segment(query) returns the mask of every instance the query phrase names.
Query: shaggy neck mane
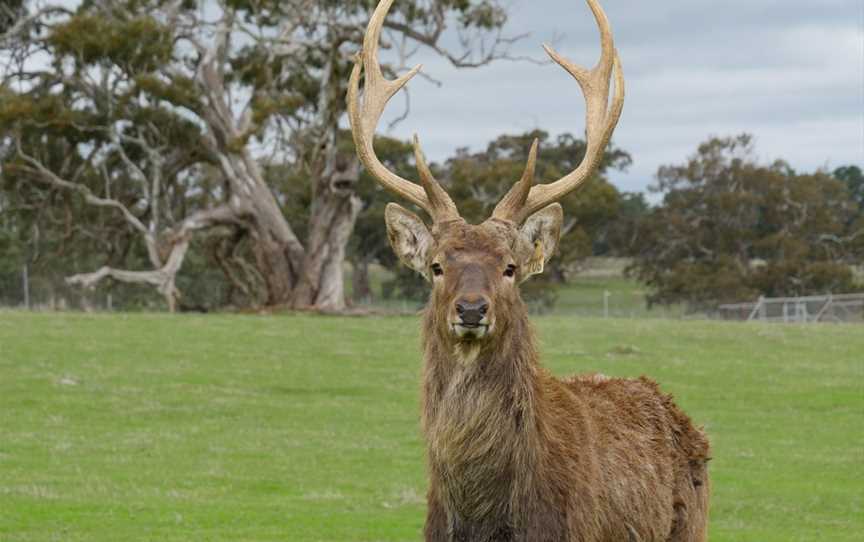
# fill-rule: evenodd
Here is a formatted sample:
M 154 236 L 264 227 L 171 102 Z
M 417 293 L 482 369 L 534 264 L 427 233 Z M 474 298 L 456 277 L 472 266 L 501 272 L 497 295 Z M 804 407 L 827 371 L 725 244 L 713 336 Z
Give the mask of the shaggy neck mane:
M 478 525 L 498 525 L 525 512 L 521 507 L 527 500 L 538 458 L 533 456 L 541 450 L 536 422 L 542 398 L 534 339 L 523 302 L 517 300 L 507 311 L 507 317 L 500 320 L 494 337 L 478 344 L 456 342 L 446 333 L 447 326 L 438 321 L 433 300 L 424 316 L 424 372 L 423 425 L 428 447 L 429 472 L 452 521 Z

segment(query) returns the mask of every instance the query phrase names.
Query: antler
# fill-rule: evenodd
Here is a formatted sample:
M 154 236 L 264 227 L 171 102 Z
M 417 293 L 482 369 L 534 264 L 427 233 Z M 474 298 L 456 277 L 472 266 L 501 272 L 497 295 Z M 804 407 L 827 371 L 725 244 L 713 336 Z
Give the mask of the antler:
M 555 182 L 531 187 L 533 180 L 533 165 L 536 158 L 536 141 L 532 148 L 526 173 L 496 207 L 492 217 L 521 223 L 529 216 L 549 204 L 559 200 L 578 187 L 592 175 L 600 160 L 623 110 L 624 98 L 624 78 L 620 60 L 616 50 L 607 16 L 596 0 L 586 0 L 594 15 L 600 30 L 602 54 L 598 64 L 591 70 L 587 70 L 568 61 L 546 44 L 544 48 L 551 58 L 574 77 L 580 85 L 586 101 L 586 134 L 587 144 L 586 155 L 578 168 Z M 609 94 L 613 68 L 615 80 L 615 94 L 610 107 Z
M 373 144 L 375 131 L 388 101 L 416 75 L 422 66 L 417 66 L 404 75 L 392 81 L 385 80 L 378 58 L 379 41 L 384 21 L 394 0 L 381 0 L 371 18 L 364 39 L 362 52 L 358 55 L 350 77 L 347 103 L 350 123 L 359 158 L 370 173 L 387 189 L 421 207 L 437 222 L 459 218 L 457 208 L 447 193 L 433 177 L 426 163 L 417 137 L 414 138 L 415 157 L 422 185 L 418 185 L 393 173 L 382 164 L 375 153 Z M 362 105 L 360 101 L 359 90 L 361 72 L 366 72 Z

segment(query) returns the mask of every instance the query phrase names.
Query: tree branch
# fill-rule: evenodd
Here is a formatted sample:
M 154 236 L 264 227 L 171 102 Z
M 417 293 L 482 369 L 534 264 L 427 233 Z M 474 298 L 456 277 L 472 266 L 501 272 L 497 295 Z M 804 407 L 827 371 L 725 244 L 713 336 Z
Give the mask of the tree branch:
M 475 68 L 487 65 L 497 60 L 516 60 L 543 63 L 529 57 L 512 57 L 507 51 L 510 45 L 525 38 L 529 34 L 523 34 L 511 37 L 504 37 L 498 32 L 491 47 L 482 47 L 479 59 L 471 60 L 472 51 L 467 47 L 465 52 L 458 56 L 450 51 L 440 46 L 439 40 L 444 27 L 438 27 L 430 34 L 419 32 L 409 25 L 396 21 L 387 20 L 384 24 L 385 28 L 399 32 L 415 41 L 428 47 L 445 58 L 454 66 L 458 68 Z
M 149 236 L 149 232 L 142 222 L 124 205 L 115 199 L 98 197 L 86 186 L 63 179 L 47 168 L 40 161 L 25 153 L 21 147 L 19 138 L 16 142 L 18 156 L 31 166 L 26 169 L 37 178 L 53 186 L 78 193 L 90 204 L 96 206 L 113 208 L 119 210 L 129 224 L 144 236 Z

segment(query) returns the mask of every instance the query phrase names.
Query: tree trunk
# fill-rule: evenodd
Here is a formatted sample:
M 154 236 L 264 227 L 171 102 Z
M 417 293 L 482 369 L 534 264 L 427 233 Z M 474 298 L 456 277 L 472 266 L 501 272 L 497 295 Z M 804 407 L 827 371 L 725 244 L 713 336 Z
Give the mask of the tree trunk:
M 295 294 L 295 307 L 311 307 L 325 311 L 340 311 L 346 308 L 343 273 L 346 247 L 361 207 L 359 199 L 352 195 L 337 203 L 328 201 L 325 206 L 335 211 L 324 210 L 320 214 L 321 219 L 315 232 L 311 232 L 310 246 L 304 266 L 304 272 Z
M 265 305 L 272 306 L 279 305 L 328 311 L 340 311 L 345 309 L 343 268 L 347 244 L 362 205 L 354 190 L 359 174 L 359 165 L 353 157 L 345 164 L 331 157 L 315 185 L 316 195 L 309 221 L 308 237 L 304 248 L 289 225 L 256 163 L 246 151 L 221 156 L 221 168 L 232 184 L 232 209 L 247 222 L 255 241 L 254 252 L 257 267 L 264 281 L 266 290 Z
M 265 305 L 272 306 L 291 303 L 294 278 L 293 268 L 286 254 L 286 247 L 280 244 L 271 238 L 262 239 L 260 233 L 256 236 L 258 241 L 255 245 L 255 254 L 256 266 L 263 279 L 266 290 Z
M 340 311 L 346 308 L 343 270 L 347 245 L 362 206 L 360 199 L 354 194 L 354 188 L 359 176 L 359 169 L 355 163 L 346 169 L 327 174 L 319 181 L 319 193 L 310 216 L 306 255 L 302 266 L 303 271 L 294 294 L 294 308 L 312 308 L 325 311 Z
M 267 292 L 265 297 L 267 305 L 283 305 L 292 303 L 292 291 L 298 281 L 300 268 L 306 253 L 284 216 L 271 190 L 264 180 L 257 163 L 247 150 L 237 152 L 226 152 L 219 155 L 221 169 L 232 187 L 232 196 L 229 204 L 237 216 L 248 222 L 250 231 L 255 240 L 255 257 L 258 270 L 263 278 Z

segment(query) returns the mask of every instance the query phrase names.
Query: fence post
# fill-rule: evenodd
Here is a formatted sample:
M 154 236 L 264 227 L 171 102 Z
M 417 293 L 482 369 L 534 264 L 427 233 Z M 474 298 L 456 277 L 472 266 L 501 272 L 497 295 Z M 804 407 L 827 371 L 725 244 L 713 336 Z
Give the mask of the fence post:
M 763 304 L 764 306 L 764 296 L 760 296 L 755 306 L 749 316 L 748 315 L 747 321 L 751 321 L 756 318 L 757 314 L 764 319 L 764 314 L 765 310 Z
M 24 300 L 25 309 L 30 310 L 31 306 L 30 297 L 29 272 L 28 265 L 24 264 L 22 271 L 22 277 Z
M 611 295 L 611 294 L 608 290 L 604 290 L 603 298 L 604 310 L 604 318 L 609 318 L 609 299 Z
M 829 292 L 825 303 L 819 312 L 814 316 L 813 322 L 820 322 L 822 318 L 829 309 L 832 308 L 833 302 L 833 294 Z
M 807 306 L 807 302 L 803 301 L 798 303 L 798 308 L 800 315 L 800 317 L 803 321 L 803 323 L 808 323 L 810 320 L 809 312 Z

